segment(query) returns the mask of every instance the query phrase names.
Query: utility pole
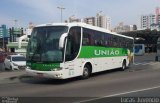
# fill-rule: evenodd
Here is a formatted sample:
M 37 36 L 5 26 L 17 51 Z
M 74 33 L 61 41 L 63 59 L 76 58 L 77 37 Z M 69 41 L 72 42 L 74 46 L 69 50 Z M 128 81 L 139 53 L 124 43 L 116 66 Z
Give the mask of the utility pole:
M 62 13 L 64 9 L 65 11 L 65 8 L 63 7 L 58 7 L 56 8 L 60 9 L 61 13 L 61 24 L 63 20 L 63 16 Z

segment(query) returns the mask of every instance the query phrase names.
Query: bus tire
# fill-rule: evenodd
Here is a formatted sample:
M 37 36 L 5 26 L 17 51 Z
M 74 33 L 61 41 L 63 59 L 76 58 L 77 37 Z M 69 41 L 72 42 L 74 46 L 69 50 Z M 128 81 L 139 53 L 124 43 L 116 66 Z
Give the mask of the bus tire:
M 123 60 L 122 66 L 121 69 L 123 72 L 127 67 L 126 60 Z
M 81 77 L 81 79 L 88 79 L 90 77 L 91 73 L 91 67 L 89 65 L 85 65 L 83 69 L 83 73 Z

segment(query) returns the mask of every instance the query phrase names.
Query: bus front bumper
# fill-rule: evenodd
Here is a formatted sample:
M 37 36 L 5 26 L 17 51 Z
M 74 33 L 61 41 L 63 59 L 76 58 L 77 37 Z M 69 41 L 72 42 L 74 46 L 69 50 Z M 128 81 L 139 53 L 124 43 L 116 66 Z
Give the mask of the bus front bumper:
M 28 76 L 42 77 L 46 78 L 59 79 L 66 79 L 62 77 L 64 76 L 63 75 L 62 70 L 58 71 L 42 71 L 32 70 L 28 68 L 26 68 L 26 72 Z

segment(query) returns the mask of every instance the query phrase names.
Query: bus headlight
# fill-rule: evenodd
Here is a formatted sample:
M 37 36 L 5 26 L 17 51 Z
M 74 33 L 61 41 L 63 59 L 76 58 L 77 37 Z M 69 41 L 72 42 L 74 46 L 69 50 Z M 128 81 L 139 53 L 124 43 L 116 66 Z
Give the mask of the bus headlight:
M 63 69 L 61 68 L 53 68 L 55 69 L 51 69 L 51 71 L 58 71 Z

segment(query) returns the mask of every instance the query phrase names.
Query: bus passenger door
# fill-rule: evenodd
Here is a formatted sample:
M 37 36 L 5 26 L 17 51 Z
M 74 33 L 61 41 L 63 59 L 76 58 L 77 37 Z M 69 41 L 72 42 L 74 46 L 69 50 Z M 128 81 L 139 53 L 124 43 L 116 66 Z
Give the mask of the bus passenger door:
M 65 51 L 65 59 L 64 68 L 66 72 L 64 73 L 70 77 L 72 77 L 74 74 L 74 62 L 72 61 L 73 57 L 72 45 L 72 41 L 70 37 L 68 37 L 67 40 L 66 44 L 67 42 L 66 46 Z
M 81 28 L 79 27 L 71 27 L 69 31 L 69 32 L 66 43 L 65 52 L 65 63 L 68 69 L 69 69 L 68 71 L 69 77 L 77 76 L 78 75 L 77 72 L 78 74 L 77 69 L 77 65 L 81 65 L 77 63 L 77 60 L 79 59 L 76 58 L 80 49 L 81 35 Z
M 77 48 L 73 41 L 72 42 L 72 38 L 68 37 L 67 42 L 65 53 L 65 63 L 64 64 L 66 65 L 64 65 L 66 69 L 66 72 L 69 72 L 66 74 L 70 77 L 73 77 L 78 75 L 79 72 L 77 72 L 78 68 L 76 67 L 79 67 L 80 63 L 78 63 L 78 59 L 76 57 L 78 53 L 79 49 L 75 49 Z

